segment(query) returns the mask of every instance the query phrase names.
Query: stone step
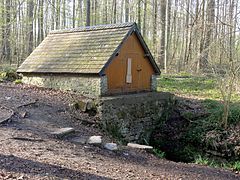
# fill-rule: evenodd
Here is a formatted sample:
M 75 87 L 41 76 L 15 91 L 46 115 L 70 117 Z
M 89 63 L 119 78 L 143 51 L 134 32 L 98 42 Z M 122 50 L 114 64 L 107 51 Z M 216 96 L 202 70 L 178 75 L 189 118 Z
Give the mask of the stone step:
M 132 148 L 143 149 L 153 149 L 153 147 L 152 146 L 142 145 L 134 143 L 128 143 L 127 146 Z
M 87 142 L 89 144 L 101 144 L 102 142 L 102 136 L 90 136 Z
M 109 150 L 112 151 L 118 150 L 118 147 L 116 143 L 106 143 L 104 146 L 104 148 Z

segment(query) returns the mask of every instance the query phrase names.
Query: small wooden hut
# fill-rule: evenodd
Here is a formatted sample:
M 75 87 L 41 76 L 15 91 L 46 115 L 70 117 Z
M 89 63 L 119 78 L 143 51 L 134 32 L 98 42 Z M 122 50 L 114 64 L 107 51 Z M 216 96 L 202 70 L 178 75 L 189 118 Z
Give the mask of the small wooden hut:
M 124 24 L 103 25 L 77 28 L 66 30 L 60 30 L 51 32 L 43 41 L 20 66 L 16 72 L 23 73 L 23 82 L 29 84 L 45 87 L 67 90 L 71 90 L 90 95 L 99 96 L 109 94 L 134 92 L 145 91 L 154 91 L 156 88 L 156 76 L 160 75 L 160 71 L 152 56 L 150 51 L 141 35 L 136 23 L 122 23 Z

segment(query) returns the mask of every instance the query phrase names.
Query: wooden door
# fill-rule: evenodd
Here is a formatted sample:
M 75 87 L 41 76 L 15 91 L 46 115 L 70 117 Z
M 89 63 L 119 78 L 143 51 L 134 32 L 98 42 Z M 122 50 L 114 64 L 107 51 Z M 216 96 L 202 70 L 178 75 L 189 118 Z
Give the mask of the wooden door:
M 130 53 L 126 55 L 124 59 L 125 68 L 124 75 L 125 78 L 123 78 L 124 80 L 123 85 L 124 83 L 124 87 L 123 91 L 127 92 L 134 91 L 138 91 L 142 89 L 142 65 L 140 60 L 139 59 L 139 55 L 134 53 Z

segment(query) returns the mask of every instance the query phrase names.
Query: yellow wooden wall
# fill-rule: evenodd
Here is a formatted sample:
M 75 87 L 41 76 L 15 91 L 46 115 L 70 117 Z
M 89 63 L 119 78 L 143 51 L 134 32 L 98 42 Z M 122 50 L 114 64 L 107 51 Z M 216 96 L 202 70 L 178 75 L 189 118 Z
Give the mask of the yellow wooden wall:
M 141 91 L 149 91 L 151 87 L 150 82 L 151 84 L 151 77 L 154 73 L 154 71 L 153 67 L 149 61 L 148 57 L 144 57 L 144 51 L 135 33 L 133 33 L 125 42 L 122 47 L 118 56 L 115 57 L 115 58 L 107 68 L 105 71 L 106 76 L 107 74 L 108 81 L 108 85 L 109 93 L 115 93 Z M 127 67 L 127 61 L 128 57 L 132 59 L 132 69 L 131 67 L 132 75 L 132 83 L 126 83 Z

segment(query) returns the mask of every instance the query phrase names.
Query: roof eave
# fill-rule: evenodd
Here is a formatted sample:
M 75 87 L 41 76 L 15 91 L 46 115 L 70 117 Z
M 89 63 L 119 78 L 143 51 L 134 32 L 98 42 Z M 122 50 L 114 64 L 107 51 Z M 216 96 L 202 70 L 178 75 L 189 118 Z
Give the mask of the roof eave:
M 85 72 L 87 73 L 83 72 L 51 72 L 37 71 L 25 71 L 17 70 L 17 73 L 28 74 L 41 74 L 39 73 L 44 74 L 73 74 L 71 75 L 75 74 L 90 75 L 99 75 L 99 73 L 97 72 Z

